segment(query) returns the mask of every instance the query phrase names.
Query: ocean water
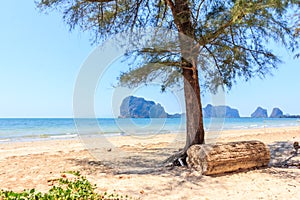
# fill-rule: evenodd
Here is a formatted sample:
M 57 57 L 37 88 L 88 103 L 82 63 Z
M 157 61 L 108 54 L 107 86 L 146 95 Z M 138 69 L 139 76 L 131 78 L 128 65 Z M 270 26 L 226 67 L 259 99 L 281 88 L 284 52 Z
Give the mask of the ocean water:
M 15 141 L 50 140 L 48 139 L 66 139 L 80 136 L 81 135 L 89 135 L 93 136 L 102 135 L 108 136 L 129 135 L 136 135 L 159 134 L 185 132 L 185 119 L 178 118 L 168 119 L 111 119 L 107 118 L 95 119 L 86 119 L 48 118 L 11 118 L 5 119 L 3 117 L 0 121 L 0 142 Z M 205 131 L 212 131 L 229 130 L 252 129 L 263 128 L 300 126 L 300 119 L 289 119 L 285 118 L 273 119 L 251 118 L 228 118 L 224 119 L 214 118 L 208 118 L 204 120 Z

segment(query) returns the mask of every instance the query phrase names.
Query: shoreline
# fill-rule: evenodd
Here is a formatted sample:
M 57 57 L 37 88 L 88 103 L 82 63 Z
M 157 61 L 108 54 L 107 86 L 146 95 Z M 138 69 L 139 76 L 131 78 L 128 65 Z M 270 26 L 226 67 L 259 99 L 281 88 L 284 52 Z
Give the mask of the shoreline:
M 0 142 L 0 160 L 12 156 L 24 156 L 33 154 L 50 153 L 54 154 L 58 152 L 84 151 L 88 151 L 93 157 L 97 159 L 99 153 L 95 153 L 93 149 L 101 149 L 102 152 L 106 152 L 109 149 L 115 149 L 123 153 L 123 149 L 129 149 L 126 147 L 132 147 L 132 151 L 127 151 L 134 154 L 134 150 L 140 149 L 153 148 L 151 147 L 167 148 L 171 151 L 174 151 L 184 147 L 185 141 L 186 133 L 169 133 L 165 134 L 161 134 L 136 136 L 121 136 L 123 135 L 108 137 L 103 136 L 95 137 L 83 137 L 79 136 L 72 138 L 60 138 L 25 141 L 12 141 Z M 274 128 L 239 130 L 231 130 L 207 132 L 205 136 L 205 140 L 207 144 L 212 143 L 226 142 L 248 140 L 259 140 L 267 144 L 279 141 L 291 142 L 296 141 L 300 142 L 300 127 L 283 127 L 279 128 Z
M 177 135 L 185 135 L 187 132 L 177 132 L 167 131 L 169 132 L 155 133 L 148 133 L 136 134 L 132 135 L 119 133 L 113 134 L 109 133 L 109 134 L 94 133 L 88 134 L 80 134 L 76 133 L 51 135 L 42 135 L 39 137 L 35 137 L 31 136 L 14 138 L 4 138 L 0 139 L 0 145 L 10 143 L 35 142 L 65 140 L 79 140 L 83 137 L 87 136 L 90 138 L 109 138 L 130 137 L 149 138 L 158 136 L 163 135 L 168 135 L 172 136 Z M 256 133 L 266 133 L 283 131 L 283 132 L 299 130 L 300 132 L 300 125 L 290 126 L 268 127 L 257 127 L 241 129 L 212 130 L 214 131 L 205 130 L 205 135 L 206 139 L 210 140 L 215 139 L 222 135 L 226 137 L 235 137 L 241 135 L 241 131 L 245 135 Z
M 48 123 L 47 118 L 43 119 L 35 119 L 32 122 L 30 118 L 22 121 L 24 119 L 16 119 L 20 121 L 16 125 L 12 123 L 14 119 L 9 119 L 9 122 L 0 122 L 0 143 L 19 141 L 35 141 L 76 138 L 86 134 L 79 134 L 79 131 L 85 131 L 94 137 L 102 136 L 107 137 L 116 137 L 135 134 L 132 130 L 139 131 L 139 134 L 143 135 L 164 134 L 178 134 L 185 131 L 183 124 L 183 121 L 175 121 L 179 119 L 171 119 L 171 121 L 157 124 L 149 124 L 145 122 L 144 127 L 135 126 L 134 124 L 129 123 L 122 124 L 120 128 L 118 124 L 114 119 L 107 119 L 98 118 L 104 127 L 96 130 L 92 128 L 85 130 L 75 129 L 72 118 L 60 119 L 53 118 Z M 293 127 L 300 127 L 300 121 L 293 119 L 269 118 L 271 119 L 243 118 L 229 118 L 223 119 L 215 118 L 205 120 L 205 132 L 232 131 L 244 131 L 262 129 Z M 27 122 L 30 126 L 35 128 L 27 128 Z M 68 120 L 62 124 L 61 120 Z M 40 120 L 47 120 L 41 123 Z M 104 124 L 109 120 L 108 125 Z M 124 126 L 124 131 L 121 127 Z M 127 131 L 127 124 L 129 128 Z M 105 120 L 102 123 L 101 120 Z

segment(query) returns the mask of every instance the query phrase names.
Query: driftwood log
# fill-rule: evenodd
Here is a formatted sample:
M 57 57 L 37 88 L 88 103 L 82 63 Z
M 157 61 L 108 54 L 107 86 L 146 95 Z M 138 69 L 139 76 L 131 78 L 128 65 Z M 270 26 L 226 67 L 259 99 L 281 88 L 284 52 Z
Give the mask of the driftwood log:
M 210 144 L 194 145 L 189 148 L 187 152 L 187 162 L 188 166 L 194 168 L 199 171 L 201 171 L 203 175 L 212 175 L 236 171 L 242 169 L 247 169 L 257 167 L 267 166 L 270 161 L 270 151 L 267 145 L 259 141 L 242 141 L 240 142 L 220 143 L 214 144 Z

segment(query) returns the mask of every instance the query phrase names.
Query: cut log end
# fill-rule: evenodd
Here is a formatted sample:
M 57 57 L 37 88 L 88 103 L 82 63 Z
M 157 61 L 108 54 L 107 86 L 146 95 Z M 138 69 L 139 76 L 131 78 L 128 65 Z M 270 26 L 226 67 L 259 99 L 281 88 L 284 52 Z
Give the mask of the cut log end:
M 212 144 L 194 145 L 189 148 L 187 152 L 187 163 L 189 167 L 194 168 L 199 171 L 204 175 L 212 175 L 219 174 L 257 167 L 267 166 L 270 161 L 270 151 L 267 145 L 259 141 L 243 141 L 239 142 L 234 142 L 226 143 Z

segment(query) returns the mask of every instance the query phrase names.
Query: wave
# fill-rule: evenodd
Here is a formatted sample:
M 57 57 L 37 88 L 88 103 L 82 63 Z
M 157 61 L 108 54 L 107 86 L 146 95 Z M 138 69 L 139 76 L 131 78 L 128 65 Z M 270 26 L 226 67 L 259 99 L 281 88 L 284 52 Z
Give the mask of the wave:
M 8 138 L 7 138 L 3 139 L 0 139 L 0 142 L 8 142 L 12 140 Z
M 48 138 L 56 139 L 69 138 L 74 138 L 78 137 L 78 134 L 66 134 L 62 135 L 52 135 Z

